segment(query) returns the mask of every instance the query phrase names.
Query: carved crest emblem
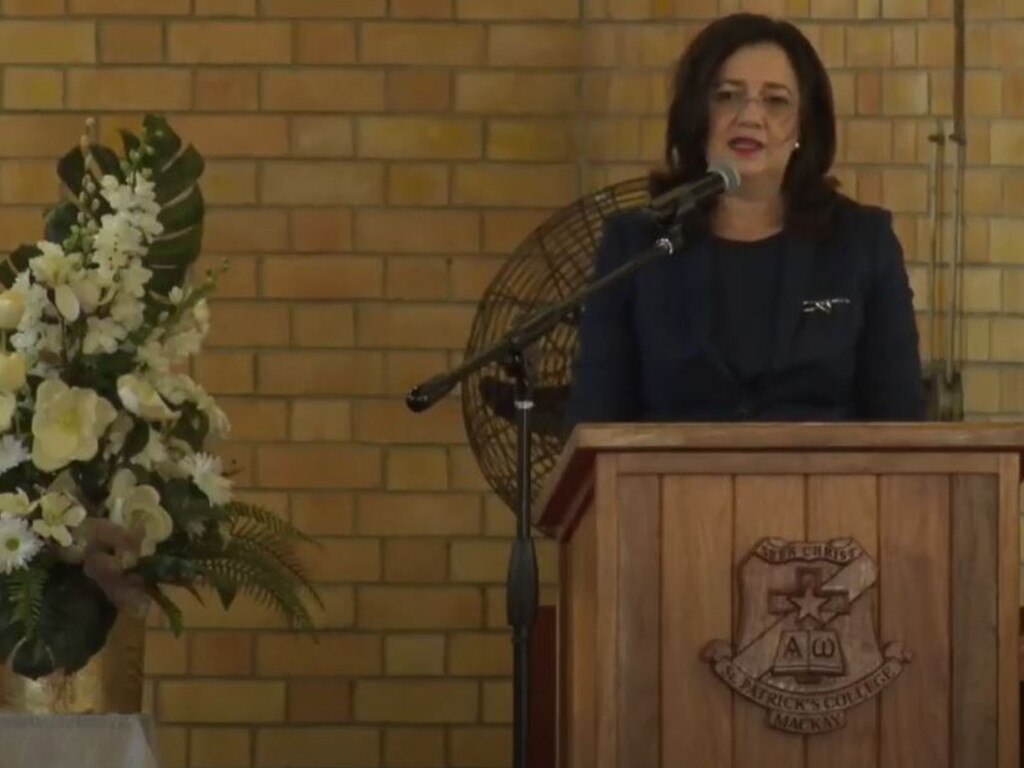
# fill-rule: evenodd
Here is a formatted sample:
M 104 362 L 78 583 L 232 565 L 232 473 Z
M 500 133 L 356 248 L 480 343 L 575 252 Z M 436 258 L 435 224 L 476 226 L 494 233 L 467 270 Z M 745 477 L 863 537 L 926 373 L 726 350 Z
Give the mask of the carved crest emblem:
M 890 642 L 881 650 L 875 626 L 875 586 L 878 576 L 877 564 L 854 539 L 838 539 L 826 542 L 795 542 L 770 537 L 759 542 L 740 567 L 740 607 L 737 645 L 733 648 L 724 640 L 712 641 L 703 654 L 717 676 L 739 694 L 767 709 L 770 726 L 798 734 L 825 732 L 845 726 L 845 711 L 877 695 L 897 677 L 910 658 L 899 642 Z

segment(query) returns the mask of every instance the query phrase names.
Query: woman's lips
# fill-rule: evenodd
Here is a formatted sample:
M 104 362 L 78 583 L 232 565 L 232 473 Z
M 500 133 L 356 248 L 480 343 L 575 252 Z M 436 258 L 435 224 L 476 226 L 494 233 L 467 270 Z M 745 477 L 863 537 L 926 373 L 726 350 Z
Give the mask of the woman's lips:
M 753 139 L 739 138 L 728 141 L 728 145 L 733 151 L 742 156 L 749 156 L 758 153 L 764 149 L 764 145 L 760 142 Z

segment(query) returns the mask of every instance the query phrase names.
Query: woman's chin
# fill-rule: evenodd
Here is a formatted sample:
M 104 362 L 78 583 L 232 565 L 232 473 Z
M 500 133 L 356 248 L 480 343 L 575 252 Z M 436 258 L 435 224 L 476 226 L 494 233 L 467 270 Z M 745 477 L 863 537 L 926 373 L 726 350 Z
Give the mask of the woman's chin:
M 767 171 L 767 164 L 763 152 L 755 153 L 732 153 L 731 162 L 741 176 L 749 176 L 761 175 Z

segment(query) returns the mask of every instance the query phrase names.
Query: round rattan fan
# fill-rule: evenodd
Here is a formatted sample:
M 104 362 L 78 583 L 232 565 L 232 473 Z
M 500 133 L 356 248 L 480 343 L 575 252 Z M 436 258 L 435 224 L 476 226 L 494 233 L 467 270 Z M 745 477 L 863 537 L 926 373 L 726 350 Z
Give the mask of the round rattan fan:
M 523 240 L 489 285 L 479 303 L 466 349 L 466 360 L 491 347 L 535 312 L 576 292 L 592 277 L 594 256 L 602 231 L 604 219 L 617 211 L 638 208 L 649 203 L 647 179 L 634 179 L 617 183 L 580 198 L 554 213 Z M 510 509 L 516 509 L 516 429 L 513 399 L 514 379 L 500 364 L 493 363 L 476 370 L 462 384 L 463 415 L 470 445 L 489 484 Z M 566 438 L 563 421 L 577 344 L 576 324 L 563 323 L 527 351 L 535 402 L 531 418 L 532 434 L 531 490 L 534 496 L 553 466 Z

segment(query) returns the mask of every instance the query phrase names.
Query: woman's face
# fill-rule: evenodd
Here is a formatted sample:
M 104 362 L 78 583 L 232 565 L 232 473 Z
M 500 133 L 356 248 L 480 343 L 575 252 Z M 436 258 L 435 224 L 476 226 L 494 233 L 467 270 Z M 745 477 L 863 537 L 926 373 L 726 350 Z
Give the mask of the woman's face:
M 757 182 L 758 187 L 769 181 L 773 188 L 780 187 L 790 158 L 797 142 L 800 110 L 797 76 L 784 50 L 774 43 L 762 43 L 739 48 L 723 64 L 709 95 L 709 130 L 706 154 L 709 164 L 724 163 L 734 166 L 746 182 Z

